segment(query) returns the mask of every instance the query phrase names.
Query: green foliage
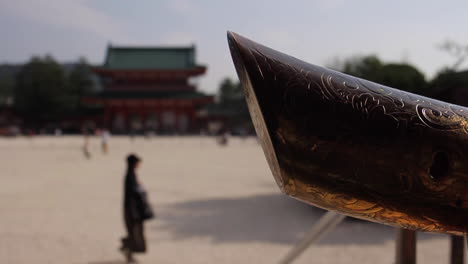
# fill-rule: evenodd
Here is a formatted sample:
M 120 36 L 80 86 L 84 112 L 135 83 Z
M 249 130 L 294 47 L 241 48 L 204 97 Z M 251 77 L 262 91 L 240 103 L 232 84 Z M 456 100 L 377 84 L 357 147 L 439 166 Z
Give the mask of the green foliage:
M 11 76 L 6 76 L 2 78 L 0 78 L 0 106 L 2 106 L 6 105 L 10 103 L 13 96 L 14 84 L 14 78 Z
M 89 73 L 88 67 L 85 61 L 81 60 L 73 70 L 67 75 L 61 65 L 56 62 L 53 58 L 49 56 L 43 57 L 34 57 L 20 69 L 16 77 L 14 92 L 14 105 L 19 114 L 23 116 L 27 122 L 40 123 L 38 122 L 58 120 L 63 117 L 78 112 L 80 97 L 88 91 L 92 84 Z
M 91 78 L 91 73 L 90 68 L 88 64 L 84 58 L 81 58 L 72 70 L 69 75 L 67 80 L 68 82 L 67 91 L 71 98 L 70 98 L 73 102 L 74 107 L 78 110 L 81 106 L 81 98 L 86 95 L 90 94 L 93 86 L 93 82 Z
M 415 67 L 408 64 L 385 64 L 381 69 L 381 71 L 378 82 L 382 84 L 402 90 L 411 92 L 416 93 L 424 93 L 427 86 L 427 83 L 423 74 L 417 69 Z
M 466 89 L 468 89 L 468 71 L 456 71 L 450 68 L 446 68 L 437 73 L 433 80 L 431 81 L 428 96 L 436 99 L 445 101 L 451 103 L 468 106 L 467 94 Z
M 348 74 L 361 78 L 399 89 L 415 93 L 424 93 L 427 86 L 427 83 L 423 74 L 418 69 L 411 65 L 404 63 L 396 64 L 398 63 L 391 63 L 385 64 L 377 57 L 373 55 L 362 57 L 355 57 L 346 61 L 342 71 Z
M 431 82 L 431 87 L 438 88 L 438 87 L 447 89 L 448 88 L 468 87 L 468 74 L 465 72 L 457 72 L 451 69 L 447 68 L 440 71 L 439 71 Z
M 64 72 L 59 64 L 50 56 L 43 57 L 45 58 L 34 57 L 26 64 L 23 67 L 17 75 L 15 91 L 15 106 L 18 112 L 28 119 L 34 119 L 37 121 L 51 119 L 68 107 L 64 102 L 66 80 Z
M 360 57 L 354 57 L 349 59 L 345 61 L 342 71 L 353 76 L 366 79 L 372 81 L 376 82 L 379 80 L 379 76 L 381 69 L 383 65 L 379 58 L 373 54 L 368 56 Z
M 225 78 L 221 83 L 219 89 L 218 95 L 219 103 L 222 105 L 229 105 L 238 103 L 239 99 L 243 99 L 243 94 L 241 86 L 239 82 L 235 83 L 229 78 Z
M 246 125 L 250 124 L 250 118 L 246 102 L 243 95 L 243 91 L 240 83 L 232 81 L 230 78 L 225 78 L 221 83 L 219 87 L 218 94 L 218 106 L 219 112 L 221 112 L 228 116 L 231 120 L 233 126 L 242 125 Z

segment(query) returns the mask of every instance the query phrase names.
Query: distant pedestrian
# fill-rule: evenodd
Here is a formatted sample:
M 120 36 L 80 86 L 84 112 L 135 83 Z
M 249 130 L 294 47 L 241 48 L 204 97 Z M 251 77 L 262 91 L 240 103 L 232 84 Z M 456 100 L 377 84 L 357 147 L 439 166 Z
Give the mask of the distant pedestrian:
M 146 243 L 144 233 L 144 221 L 154 218 L 154 214 L 147 199 L 146 193 L 142 186 L 139 182 L 137 176 L 136 171 L 141 163 L 141 159 L 134 154 L 130 154 L 127 158 L 127 171 L 124 184 L 124 220 L 127 232 L 127 236 L 122 239 L 122 245 L 120 249 L 124 254 L 128 263 L 136 263 L 132 253 L 142 253 L 146 252 Z
M 136 132 L 133 128 L 131 129 L 130 129 L 129 133 L 129 137 L 131 142 L 134 142 L 136 134 Z
M 109 130 L 105 129 L 104 128 L 101 132 L 101 142 L 102 152 L 105 154 L 107 154 L 109 149 L 108 142 L 110 138 L 110 134 Z
M 223 129 L 220 134 L 218 138 L 218 144 L 222 146 L 226 146 L 228 144 L 229 138 L 229 131 L 227 129 Z
M 153 129 L 149 129 L 145 131 L 145 138 L 149 140 L 153 138 L 155 135 L 155 131 Z
M 59 128 L 55 128 L 54 133 L 54 135 L 58 137 L 62 136 L 62 130 Z
M 91 158 L 91 154 L 89 150 L 89 139 L 90 135 L 92 132 L 91 128 L 87 127 L 89 126 L 84 126 L 82 130 L 84 137 L 84 143 L 82 149 L 83 153 L 87 159 L 89 159 Z

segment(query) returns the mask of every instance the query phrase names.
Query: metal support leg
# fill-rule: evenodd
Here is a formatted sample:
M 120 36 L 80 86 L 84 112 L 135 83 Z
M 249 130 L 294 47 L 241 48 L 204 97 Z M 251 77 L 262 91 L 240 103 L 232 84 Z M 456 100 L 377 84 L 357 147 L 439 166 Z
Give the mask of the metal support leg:
M 279 263 L 282 264 L 287 264 L 291 263 L 305 251 L 309 247 L 315 242 L 319 240 L 324 236 L 333 230 L 339 223 L 343 221 L 346 216 L 342 214 L 331 211 L 327 211 L 319 220 L 306 234 L 303 239 L 292 248 L 288 253 Z
M 451 235 L 450 238 L 450 264 L 464 264 L 464 254 L 465 249 L 464 242 L 464 237 Z
M 465 239 L 465 253 L 466 251 L 465 256 L 465 262 L 468 262 L 467 258 L 468 260 L 468 233 L 465 233 L 464 237 Z
M 397 229 L 396 246 L 396 264 L 416 264 L 416 232 L 411 230 L 403 229 Z

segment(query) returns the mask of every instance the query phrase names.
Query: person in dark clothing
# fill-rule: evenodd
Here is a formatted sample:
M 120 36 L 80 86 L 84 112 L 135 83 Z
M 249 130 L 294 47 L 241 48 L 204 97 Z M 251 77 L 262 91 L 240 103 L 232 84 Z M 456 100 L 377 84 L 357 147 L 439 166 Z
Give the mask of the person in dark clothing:
M 131 263 L 135 262 L 133 257 L 133 253 L 142 253 L 146 252 L 146 244 L 144 234 L 144 227 L 143 222 L 154 217 L 153 213 L 146 198 L 146 193 L 137 180 L 136 170 L 139 166 L 141 162 L 140 158 L 133 154 L 130 154 L 127 158 L 127 172 L 125 177 L 124 190 L 124 220 L 127 232 L 127 236 L 122 239 L 122 245 L 120 250 L 123 252 L 128 262 Z

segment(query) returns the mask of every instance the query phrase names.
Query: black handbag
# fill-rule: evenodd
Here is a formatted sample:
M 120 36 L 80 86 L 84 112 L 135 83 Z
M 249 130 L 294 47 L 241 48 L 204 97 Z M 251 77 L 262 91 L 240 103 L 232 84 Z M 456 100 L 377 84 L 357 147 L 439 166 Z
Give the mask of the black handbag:
M 138 203 L 139 215 L 142 221 L 149 220 L 155 218 L 155 214 L 152 208 L 150 203 L 149 203 L 146 191 L 141 187 L 139 187 L 137 192 L 138 198 Z

